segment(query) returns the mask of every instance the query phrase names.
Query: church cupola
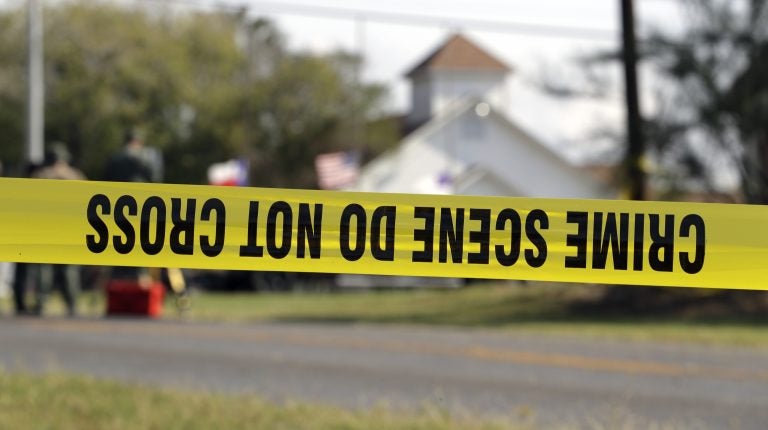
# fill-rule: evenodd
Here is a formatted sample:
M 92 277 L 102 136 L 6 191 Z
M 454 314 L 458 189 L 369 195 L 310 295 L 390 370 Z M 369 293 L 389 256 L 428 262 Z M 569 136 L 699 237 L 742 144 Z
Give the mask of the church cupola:
M 413 129 L 424 123 L 434 116 L 438 116 L 458 103 L 469 98 L 481 99 L 502 110 L 506 108 L 505 86 L 506 78 L 510 71 L 509 67 L 461 34 L 454 34 L 406 74 L 412 84 L 412 101 L 411 110 L 406 119 L 407 127 Z

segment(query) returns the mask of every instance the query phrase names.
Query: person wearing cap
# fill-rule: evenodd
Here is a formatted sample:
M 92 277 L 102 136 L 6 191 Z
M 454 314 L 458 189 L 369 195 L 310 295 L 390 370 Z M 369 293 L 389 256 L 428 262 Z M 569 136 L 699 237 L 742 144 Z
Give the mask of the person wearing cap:
M 76 315 L 76 301 L 80 286 L 80 266 L 64 264 L 40 264 L 37 269 L 38 285 L 35 305 L 33 312 L 38 315 L 42 315 L 48 295 L 54 287 L 60 290 L 64 299 L 69 317 Z M 70 164 L 71 157 L 66 145 L 60 142 L 54 142 L 46 149 L 44 162 L 41 168 L 33 173 L 32 177 L 42 179 L 71 180 L 86 180 L 85 175 Z
M 33 177 L 43 179 L 81 180 L 87 179 L 82 172 L 71 165 L 71 156 L 65 144 L 58 142 L 54 142 L 46 149 L 44 162 L 41 168 L 34 172 Z

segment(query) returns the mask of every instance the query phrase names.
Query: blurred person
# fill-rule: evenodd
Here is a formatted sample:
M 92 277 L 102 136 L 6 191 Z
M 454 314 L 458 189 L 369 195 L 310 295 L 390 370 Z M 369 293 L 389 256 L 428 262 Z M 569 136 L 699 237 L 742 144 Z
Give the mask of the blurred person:
M 163 174 L 163 162 L 161 153 L 157 149 L 145 146 L 143 133 L 137 129 L 128 129 L 125 134 L 122 148 L 111 156 L 106 165 L 104 179 L 108 181 L 125 182 L 161 182 Z
M 86 178 L 82 172 L 71 165 L 71 156 L 65 144 L 58 142 L 54 142 L 46 149 L 44 162 L 42 166 L 34 172 L 31 176 L 35 178 L 46 179 L 79 180 L 85 180 Z
M 27 304 L 26 297 L 29 283 L 36 278 L 37 270 L 37 266 L 29 263 L 19 262 L 15 264 L 12 286 L 14 301 L 14 306 L 15 314 L 19 316 L 27 315 L 31 314 L 31 309 Z M 23 177 L 34 177 L 43 166 L 39 164 L 31 162 L 26 166 Z
M 30 314 L 30 308 L 27 306 L 26 297 L 28 277 L 29 270 L 32 266 L 28 263 L 22 263 L 20 262 L 15 264 L 13 280 L 12 285 L 12 289 L 14 301 L 14 310 L 16 315 L 21 316 Z
M 163 162 L 161 153 L 157 149 L 146 146 L 143 133 L 138 128 L 130 128 L 125 132 L 122 148 L 110 157 L 106 165 L 104 179 L 108 181 L 123 182 L 161 182 L 163 175 Z M 124 279 L 137 280 L 141 285 L 146 286 L 150 284 L 152 279 L 148 269 L 132 267 L 117 266 L 112 268 L 110 279 Z
M 33 313 L 42 316 L 48 295 L 54 287 L 60 290 L 66 305 L 68 316 L 76 316 L 76 307 L 77 295 L 80 289 L 80 266 L 64 264 L 42 264 L 37 266 L 37 278 L 38 282 L 35 307 Z M 86 180 L 85 175 L 70 164 L 71 156 L 65 144 L 58 142 L 53 142 L 46 151 L 44 165 L 31 175 L 32 177 L 42 179 L 75 180 Z

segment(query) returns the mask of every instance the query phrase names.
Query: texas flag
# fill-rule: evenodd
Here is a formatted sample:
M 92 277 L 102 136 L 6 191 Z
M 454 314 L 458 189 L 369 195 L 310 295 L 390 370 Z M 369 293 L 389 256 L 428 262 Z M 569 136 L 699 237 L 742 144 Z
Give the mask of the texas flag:
M 233 159 L 228 161 L 211 165 L 208 169 L 207 175 L 209 184 L 213 185 L 228 186 L 247 186 L 249 181 L 248 172 L 248 164 L 247 160 L 241 159 Z

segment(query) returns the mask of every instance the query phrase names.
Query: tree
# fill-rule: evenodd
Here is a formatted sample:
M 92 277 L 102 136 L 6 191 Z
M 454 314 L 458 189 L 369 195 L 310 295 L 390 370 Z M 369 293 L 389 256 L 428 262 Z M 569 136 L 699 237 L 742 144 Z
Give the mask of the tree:
M 0 158 L 5 166 L 5 170 L 9 170 L 8 167 L 18 163 L 23 155 L 24 141 L 25 103 L 24 99 L 25 95 L 24 88 L 20 83 L 24 82 L 25 72 L 24 74 L 25 56 L 24 51 L 18 48 L 18 43 L 13 42 L 24 37 L 24 20 L 20 10 L 0 14 L 0 67 L 0 131 Z
M 737 175 L 744 201 L 750 203 L 768 203 L 768 113 L 768 82 L 765 78 L 768 65 L 768 0 L 684 0 L 680 5 L 687 18 L 673 33 L 657 30 L 639 40 L 640 65 L 651 72 L 652 80 L 642 80 L 646 95 L 653 94 L 654 111 L 645 113 L 643 131 L 650 158 L 656 166 L 648 175 L 657 186 L 656 195 L 666 195 L 688 190 L 715 191 L 724 171 L 733 171 Z M 564 85 L 562 77 L 545 79 L 541 87 L 551 95 L 566 98 L 584 97 L 603 98 L 612 92 L 605 89 L 611 86 L 602 74 L 602 66 L 615 64 L 623 59 L 620 51 L 597 52 L 578 60 L 583 73 L 568 76 Z M 595 135 L 615 139 L 617 148 L 623 148 L 624 138 L 613 130 L 595 130 Z
M 687 0 L 684 4 L 688 19 L 684 28 L 673 34 L 657 31 L 640 41 L 640 62 L 654 73 L 656 110 L 645 117 L 643 124 L 645 140 L 658 167 L 648 175 L 661 189 L 655 192 L 669 198 L 678 193 L 692 190 L 717 191 L 716 181 L 724 168 L 734 170 L 739 178 L 742 197 L 746 203 L 768 204 L 768 71 L 768 0 L 746 0 L 739 2 L 723 0 Z M 689 306 L 747 313 L 764 312 L 768 305 L 768 295 L 762 292 L 630 287 L 618 286 L 609 288 L 600 300 L 605 309 L 628 311 L 678 311 Z M 601 52 L 583 61 L 590 67 L 620 60 L 623 56 L 615 52 Z M 554 87 L 556 92 L 566 97 L 599 93 L 591 89 Z
M 327 150 L 351 148 L 358 144 L 344 134 L 350 123 L 349 112 L 362 112 L 362 123 L 374 122 L 385 93 L 380 86 L 367 84 L 358 89 L 346 76 L 338 61 L 343 55 L 322 56 L 287 52 L 279 32 L 266 20 L 252 20 L 243 13 L 169 13 L 163 10 L 132 8 L 110 2 L 58 2 L 45 9 L 46 109 L 45 141 L 60 140 L 70 145 L 76 163 L 94 180 L 103 177 L 102 167 L 109 154 L 120 146 L 123 133 L 127 127 L 139 126 L 144 129 L 148 143 L 164 150 L 167 182 L 204 183 L 208 165 L 234 157 L 248 157 L 253 164 L 253 185 L 314 187 L 313 155 Z M 8 164 L 22 165 L 24 94 L 23 85 L 25 49 L 24 16 L 19 10 L 0 13 L 0 140 L 0 157 Z M 386 129 L 378 135 L 392 143 Z M 351 105 L 351 94 L 364 94 Z
M 687 3 L 688 26 L 679 37 L 656 32 L 643 44 L 644 60 L 652 65 L 661 78 L 664 90 L 659 100 L 660 109 L 645 121 L 649 144 L 659 153 L 659 158 L 669 163 L 669 168 L 681 170 L 686 173 L 678 178 L 688 181 L 695 180 L 710 189 L 721 165 L 713 163 L 713 157 L 727 157 L 730 166 L 735 167 L 739 175 L 743 197 L 747 203 L 768 204 L 768 87 L 768 0 L 753 0 L 738 2 L 715 0 L 692 0 Z M 707 158 L 707 152 L 715 155 Z

